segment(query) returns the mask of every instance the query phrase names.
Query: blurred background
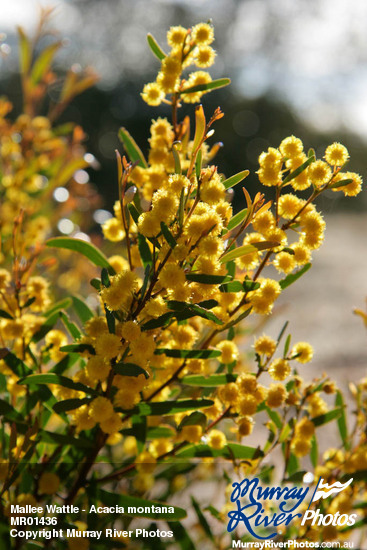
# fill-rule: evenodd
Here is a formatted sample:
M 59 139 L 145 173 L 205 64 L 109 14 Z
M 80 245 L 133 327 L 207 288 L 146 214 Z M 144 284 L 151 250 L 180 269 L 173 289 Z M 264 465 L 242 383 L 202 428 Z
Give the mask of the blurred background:
M 340 141 L 349 149 L 352 160 L 349 168 L 366 178 L 367 123 L 367 3 L 363 0 L 199 0 L 39 0 L 1 0 L 0 93 L 8 96 L 15 106 L 14 115 L 20 110 L 21 102 L 17 55 L 16 25 L 22 25 L 28 33 L 34 31 L 38 22 L 40 6 L 55 6 L 54 26 L 65 39 L 65 46 L 57 59 L 59 72 L 67 67 L 92 66 L 100 76 L 99 84 L 76 99 L 61 118 L 81 124 L 88 134 L 87 148 L 99 162 L 99 168 L 89 175 L 103 197 L 105 210 L 110 210 L 117 196 L 115 156 L 114 150 L 121 147 L 116 135 L 120 125 L 126 126 L 145 152 L 151 117 L 170 115 L 167 107 L 151 108 L 142 101 L 139 94 L 144 84 L 155 77 L 159 65 L 146 44 L 146 33 L 151 32 L 165 48 L 165 32 L 171 24 L 188 26 L 211 19 L 215 27 L 217 56 L 212 77 L 230 76 L 233 86 L 204 96 L 203 103 L 208 114 L 220 105 L 226 116 L 216 124 L 216 136 L 225 144 L 216 157 L 220 170 L 228 176 L 246 168 L 252 172 L 246 183 L 252 196 L 259 188 L 256 176 L 258 154 L 269 146 L 277 146 L 285 136 L 293 134 L 303 139 L 306 149 L 313 146 L 320 158 L 329 142 Z M 290 320 L 290 328 L 296 340 L 308 340 L 315 346 L 316 352 L 310 376 L 326 370 L 340 381 L 350 380 L 364 374 L 367 361 L 366 332 L 361 319 L 352 314 L 353 306 L 363 307 L 367 289 L 367 192 L 348 200 L 341 198 L 341 193 L 328 192 L 319 205 L 327 220 L 326 239 L 320 253 L 316 253 L 313 269 L 281 299 L 279 318 L 275 317 L 267 329 L 274 337 L 286 318 Z M 237 191 L 234 201 L 235 209 L 244 208 L 241 192 Z M 190 106 L 180 109 L 183 116 Z

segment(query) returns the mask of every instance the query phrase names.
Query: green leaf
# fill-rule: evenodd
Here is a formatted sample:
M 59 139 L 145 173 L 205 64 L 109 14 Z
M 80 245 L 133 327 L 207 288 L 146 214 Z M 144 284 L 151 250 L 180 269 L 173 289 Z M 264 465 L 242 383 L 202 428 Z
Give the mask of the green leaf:
M 87 323 L 88 321 L 94 317 L 94 314 L 87 304 L 81 299 L 75 296 L 70 297 L 72 300 L 74 309 L 80 320 L 83 324 Z
M 36 343 L 43 339 L 50 330 L 52 330 L 55 325 L 58 321 L 59 320 L 59 316 L 58 312 L 55 312 L 47 318 L 45 322 L 40 328 L 33 336 L 31 340 L 34 343 Z
M 229 231 L 233 229 L 242 223 L 242 222 L 246 217 L 248 213 L 248 209 L 246 208 L 245 208 L 233 216 L 228 223 L 227 228 L 228 232 Z
M 287 275 L 285 278 L 279 281 L 279 285 L 280 285 L 282 289 L 284 289 L 292 284 L 298 279 L 305 273 L 309 270 L 312 264 L 310 263 L 306 263 L 300 270 L 295 273 Z
M 203 284 L 209 284 L 213 285 L 230 282 L 232 278 L 227 275 L 216 275 L 196 273 L 186 273 L 186 279 L 193 282 L 197 282 Z
M 67 237 L 54 237 L 45 242 L 48 247 L 53 247 L 58 248 L 67 249 L 78 252 L 88 258 L 93 264 L 98 266 L 107 268 L 111 274 L 115 274 L 115 271 L 109 263 L 105 255 L 92 244 L 83 240 Z
M 347 185 L 351 183 L 355 180 L 351 179 L 346 179 L 344 180 L 337 181 L 329 186 L 327 187 L 330 189 L 335 189 L 346 186 Z
M 101 273 L 101 282 L 103 286 L 107 288 L 110 287 L 110 281 L 108 272 L 106 268 L 102 268 Z
M 138 365 L 131 363 L 125 363 L 121 362 L 123 363 L 118 363 L 114 365 L 113 366 L 113 370 L 118 374 L 124 376 L 131 376 L 136 377 L 142 374 L 144 374 L 145 378 L 148 379 L 149 375 L 146 370 L 145 370 L 141 367 Z
M 80 408 L 81 406 L 90 402 L 89 398 L 80 399 L 74 398 L 70 398 L 72 399 L 68 399 L 55 403 L 52 408 L 58 414 L 71 410 L 74 410 Z
M 222 182 L 226 190 L 232 187 L 233 187 L 245 179 L 249 174 L 249 170 L 244 170 L 235 175 L 234 175 L 227 179 L 223 181 Z
M 195 163 L 195 172 L 197 180 L 199 181 L 201 175 L 202 163 L 202 152 L 201 148 L 198 152 L 197 157 Z M 196 196 L 196 190 L 195 193 L 192 194 L 192 196 Z
M 105 304 L 105 313 L 108 329 L 110 334 L 115 334 L 115 318 L 112 312 L 111 313 Z
M 345 449 L 348 450 L 350 449 L 350 443 L 348 439 L 348 433 L 347 422 L 345 412 L 345 405 L 342 393 L 338 390 L 336 393 L 335 406 L 341 409 L 341 414 L 337 421 L 340 436 L 343 443 Z
M 258 289 L 259 287 L 260 289 L 260 283 L 251 280 L 246 278 L 243 282 L 243 287 L 245 292 L 253 291 Z
M 124 127 L 119 129 L 118 135 L 124 147 L 129 158 L 132 163 L 137 163 L 137 165 L 143 168 L 147 168 L 148 166 L 143 154 L 141 150 L 133 138 L 130 134 Z
M 172 506 L 163 502 L 153 501 L 131 496 L 126 494 L 117 493 L 111 493 L 101 489 L 94 491 L 94 487 L 92 485 L 91 492 L 92 498 L 101 501 L 103 505 L 112 506 L 120 506 L 124 507 L 124 515 L 132 517 L 144 517 L 164 520 L 168 522 L 182 519 L 186 517 L 186 512 L 184 509 L 174 506 L 174 510 L 173 513 L 160 512 L 154 513 L 147 510 L 151 510 L 153 505 L 159 508 Z M 132 507 L 138 509 L 143 508 L 145 512 L 131 511 Z
M 182 171 L 180 157 L 178 149 L 180 142 L 174 142 L 172 146 L 172 152 L 174 159 L 175 169 L 175 173 L 178 174 L 182 174 Z
M 311 418 L 311 420 L 314 424 L 317 427 L 325 424 L 341 416 L 342 410 L 341 408 L 336 408 L 324 414 Z
M 292 453 L 290 453 L 290 454 L 286 470 L 289 476 L 291 476 L 298 472 L 300 467 L 299 465 L 299 461 L 296 456 Z
M 136 225 L 138 224 L 139 219 L 139 215 L 140 215 L 134 204 L 130 203 L 127 206 L 132 217 Z
M 193 155 L 197 152 L 205 136 L 206 128 L 206 121 L 204 111 L 202 105 L 195 106 L 195 132 L 194 139 L 192 147 Z
M 131 419 L 132 427 L 133 432 L 137 442 L 137 448 L 139 454 L 143 451 L 146 439 L 147 429 L 147 422 L 146 417 L 139 415 L 133 415 Z
M 33 374 L 25 377 L 16 382 L 20 385 L 48 384 L 54 384 L 78 391 L 80 391 L 94 396 L 97 392 L 90 388 L 79 382 L 75 382 L 71 379 L 64 376 L 53 373 L 45 373 L 43 374 Z
M 200 524 L 203 529 L 204 533 L 214 542 L 214 539 L 210 526 L 207 521 L 201 510 L 199 503 L 195 500 L 193 496 L 191 496 L 191 501 L 194 508 Z
M 239 323 L 241 321 L 249 316 L 252 310 L 252 307 L 250 307 L 236 318 L 225 325 L 222 330 L 227 330 L 233 327 Z
M 299 176 L 309 165 L 315 161 L 315 157 L 311 156 L 302 164 L 287 176 L 284 180 L 282 184 L 282 186 L 283 186 L 291 181 L 295 178 Z
M 12 315 L 4 310 L 0 309 L 0 317 L 3 318 L 12 320 L 14 319 Z
M 161 222 L 161 229 L 162 233 L 170 247 L 172 248 L 170 249 L 174 249 L 177 244 L 177 243 L 172 234 L 167 226 L 164 222 Z
M 175 542 L 176 540 L 179 546 L 180 546 L 181 550 L 196 550 L 196 547 L 185 528 L 181 523 L 177 522 L 172 522 L 169 528 L 173 531 Z
M 182 94 L 194 93 L 199 92 L 205 92 L 224 87 L 230 84 L 231 82 L 232 81 L 228 78 L 224 78 L 220 79 L 214 80 L 205 84 L 201 84 L 193 86 L 190 87 L 180 91 L 179 93 Z
M 189 375 L 184 377 L 179 381 L 183 384 L 192 386 L 209 387 L 215 387 L 236 381 L 238 374 L 215 374 L 207 377 L 200 375 Z
M 169 401 L 161 402 L 139 403 L 133 410 L 129 410 L 130 413 L 136 414 L 140 414 L 144 416 L 151 416 L 170 415 L 191 410 L 196 410 L 212 406 L 215 403 L 211 400 L 205 399 L 198 399 L 196 400 L 190 399 L 185 400 Z
M 94 278 L 90 280 L 90 285 L 98 291 L 100 291 L 102 287 L 102 285 L 101 280 L 97 278 Z
M 152 265 L 152 254 L 148 244 L 147 241 L 143 235 L 139 233 L 138 236 L 138 245 L 139 251 L 144 268 L 148 265 Z
M 60 347 L 60 351 L 68 353 L 82 353 L 86 352 L 90 353 L 94 355 L 95 351 L 92 345 L 88 344 L 81 343 L 79 344 L 71 344 Z
M 62 45 L 62 41 L 58 41 L 44 48 L 35 61 L 31 73 L 31 81 L 33 86 L 36 86 L 39 82 L 43 78 L 50 68 L 54 57 L 56 53 Z
M 155 38 L 154 38 L 152 34 L 148 33 L 147 38 L 148 45 L 150 46 L 151 50 L 156 57 L 161 61 L 166 57 L 166 55 L 163 50 L 159 45 Z
M 142 331 L 151 330 L 167 326 L 172 319 L 173 319 L 175 315 L 174 312 L 167 312 L 158 317 L 158 318 L 148 321 L 142 325 L 141 324 L 141 329 Z
M 159 355 L 163 354 L 169 357 L 180 358 L 186 358 L 190 359 L 192 358 L 205 359 L 217 357 L 221 356 L 221 351 L 217 350 L 210 350 L 206 349 L 200 350 L 180 350 L 174 349 L 160 348 L 155 350 L 155 354 Z
M 13 353 L 9 352 L 4 356 L 3 355 L 3 359 L 5 363 L 12 371 L 15 374 L 20 378 L 25 376 L 31 373 L 32 372 L 22 360 L 16 357 Z
M 59 433 L 42 430 L 38 432 L 41 441 L 57 445 L 62 445 L 63 447 L 68 445 L 76 448 L 87 449 L 94 449 L 94 442 L 82 437 L 74 437 L 66 435 Z
M 251 254 L 259 251 L 273 248 L 278 246 L 280 242 L 270 241 L 263 241 L 245 245 L 243 245 L 232 250 L 228 252 L 220 258 L 221 263 L 225 263 L 229 261 L 245 255 Z
M 289 350 L 291 339 L 291 335 L 290 333 L 286 339 L 283 352 L 283 357 L 286 357 Z
M 173 428 L 169 427 L 161 426 L 156 427 L 148 428 L 147 435 L 147 439 L 167 438 L 171 438 L 173 437 L 175 433 Z
M 238 459 L 251 459 L 263 456 L 263 452 L 259 449 L 234 443 L 229 443 L 222 449 L 214 449 L 208 445 L 204 444 L 190 445 L 176 452 L 176 456 L 180 458 L 209 457 L 221 457 L 227 459 L 233 460 L 233 458 Z
M 232 282 L 222 284 L 219 289 L 222 292 L 226 292 L 230 293 L 235 292 L 233 293 L 240 292 L 244 292 L 244 288 L 242 283 L 240 281 L 234 280 L 236 281 L 230 281 Z
M 281 430 L 283 426 L 283 424 L 279 415 L 277 412 L 271 409 L 266 405 L 265 404 L 265 409 L 269 417 L 274 423 L 278 429 L 279 430 Z
M 314 468 L 316 468 L 318 463 L 318 447 L 317 440 L 315 435 L 314 434 L 311 440 L 311 445 L 310 456 L 311 462 Z
M 19 39 L 19 47 L 20 51 L 19 53 L 20 71 L 22 75 L 27 74 L 30 68 L 32 59 L 32 48 L 29 40 L 24 31 L 21 27 L 17 27 Z
M 181 431 L 184 426 L 200 425 L 203 429 L 204 429 L 207 423 L 207 419 L 204 413 L 203 413 L 199 411 L 195 411 L 189 415 L 185 416 L 178 426 L 178 430 Z
M 79 329 L 74 323 L 70 321 L 69 317 L 63 312 L 59 312 L 59 315 L 64 325 L 69 332 L 72 337 L 76 340 L 80 338 L 81 337 L 81 333 Z

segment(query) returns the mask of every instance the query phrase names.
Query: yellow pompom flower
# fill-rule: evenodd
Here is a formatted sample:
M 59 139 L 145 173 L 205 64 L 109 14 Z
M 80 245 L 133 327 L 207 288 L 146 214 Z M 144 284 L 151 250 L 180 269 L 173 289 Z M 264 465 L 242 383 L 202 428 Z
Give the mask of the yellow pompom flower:
M 214 62 L 216 54 L 215 50 L 210 46 L 208 45 L 203 45 L 199 47 L 198 48 L 195 55 L 195 64 L 200 68 L 206 68 L 212 66 Z
M 343 179 L 350 179 L 354 180 L 350 183 L 340 188 L 341 191 L 343 192 L 345 196 L 349 196 L 353 197 L 357 195 L 361 192 L 362 188 L 362 178 L 358 174 L 351 172 L 345 172 L 347 173 L 343 174 Z
M 310 262 L 311 258 L 311 253 L 310 249 L 301 243 L 296 243 L 291 245 L 292 250 L 293 248 L 294 254 L 294 259 L 297 265 L 300 266 L 304 265 L 309 262 Z
M 287 274 L 292 272 L 296 265 L 296 263 L 295 259 L 293 255 L 288 253 L 289 252 L 279 252 L 276 256 L 275 260 L 273 262 L 274 267 L 281 273 L 283 273 Z
M 311 186 L 311 181 L 309 178 L 309 167 L 302 171 L 300 175 L 293 179 L 292 179 L 290 183 L 294 190 L 299 191 L 304 190 Z M 298 168 L 307 160 L 307 156 L 303 153 L 302 155 L 292 158 L 285 164 L 290 171 L 290 173 L 294 171 Z
M 243 437 L 247 436 L 251 434 L 253 430 L 254 424 L 252 417 L 248 416 L 244 416 L 239 420 L 237 425 L 238 427 L 238 432 L 239 436 Z
M 103 301 L 111 311 L 117 310 L 124 307 L 134 291 L 138 289 L 138 279 L 136 274 L 128 270 L 126 270 L 110 278 L 110 286 L 103 288 L 100 294 Z
M 221 361 L 225 364 L 229 364 L 237 360 L 239 356 L 239 352 L 236 344 L 232 341 L 228 340 L 224 340 L 217 345 L 217 350 L 218 348 L 221 352 Z
M 102 230 L 105 238 L 112 242 L 117 242 L 122 241 L 125 237 L 125 232 L 122 225 L 122 221 L 118 219 L 113 217 L 104 222 L 102 226 Z
M 65 352 L 61 352 L 59 348 L 66 345 L 68 341 L 66 336 L 61 330 L 53 329 L 46 334 L 45 341 L 46 347 L 50 347 L 49 353 L 52 360 L 56 362 L 60 361 L 65 356 Z
M 187 35 L 187 29 L 181 26 L 172 26 L 174 27 L 170 27 L 169 31 L 167 33 L 167 41 L 170 46 L 174 48 L 182 46 L 184 42 Z
M 306 417 L 305 417 L 296 424 L 295 429 L 296 436 L 300 438 L 311 439 L 315 432 L 315 427 L 313 422 L 311 421 Z
M 51 472 L 44 472 L 41 476 L 38 483 L 38 487 L 40 494 L 52 495 L 52 494 L 56 493 L 59 487 L 60 483 L 60 478 L 55 474 Z
M 95 348 L 98 355 L 102 356 L 106 359 L 111 359 L 117 357 L 122 350 L 122 347 L 120 339 L 117 335 L 108 333 L 103 333 L 96 338 Z
M 168 288 L 174 289 L 176 286 L 184 284 L 186 280 L 184 272 L 178 265 L 171 263 L 165 265 L 161 272 L 159 276 L 159 280 L 163 287 Z
M 156 82 L 152 82 L 145 85 L 141 94 L 142 99 L 150 106 L 156 106 L 160 105 L 162 101 L 165 97 L 165 94 L 161 88 Z
M 271 408 L 277 408 L 281 406 L 284 402 L 287 396 L 287 391 L 285 387 L 281 384 L 270 384 L 266 400 L 266 404 Z
M 182 427 L 182 429 L 180 433 L 180 439 L 183 441 L 187 441 L 191 443 L 199 443 L 203 434 L 203 430 L 201 426 L 199 425 L 187 425 Z
M 162 455 L 163 455 L 172 450 L 173 446 L 173 444 L 170 440 L 169 438 L 159 438 L 152 441 L 149 446 L 149 451 L 153 456 L 157 458 Z
M 160 71 L 157 76 L 157 83 L 161 89 L 166 94 L 172 93 L 178 90 L 179 80 L 176 73 L 168 73 L 164 71 Z
M 333 144 L 329 145 L 326 149 L 324 158 L 330 165 L 335 166 L 342 166 L 347 162 L 349 158 L 349 154 L 347 148 L 338 142 L 334 142 Z
M 311 448 L 311 444 L 309 440 L 308 439 L 300 438 L 296 437 L 296 438 L 292 440 L 291 447 L 291 449 L 293 453 L 296 457 L 301 457 L 305 456 L 309 453 Z
M 275 219 L 273 215 L 270 211 L 266 211 L 256 215 L 252 222 L 253 229 L 263 235 L 268 231 L 273 228 L 275 227 Z
M 105 420 L 100 422 L 100 427 L 103 432 L 107 434 L 113 434 L 118 432 L 122 429 L 123 425 L 123 423 L 120 417 L 117 413 L 114 413 Z
M 254 348 L 256 353 L 260 355 L 265 355 L 269 357 L 273 355 L 276 349 L 276 341 L 270 337 L 266 335 L 264 335 L 258 338 L 257 338 L 254 344 Z
M 221 401 L 226 405 L 234 405 L 237 403 L 239 395 L 239 390 L 236 384 L 232 382 L 220 387 L 218 390 L 218 395 Z
M 268 370 L 268 371 L 270 375 L 274 380 L 281 381 L 288 377 L 291 371 L 290 365 L 289 365 L 288 361 L 285 360 L 281 358 L 278 358 L 273 361 L 270 366 Z
M 273 305 L 275 301 L 281 293 L 281 288 L 278 282 L 274 280 L 270 279 L 263 279 L 260 284 L 260 288 L 254 292 L 250 299 L 250 304 L 252 305 L 254 313 L 264 314 L 268 314 L 271 312 Z
M 212 429 L 207 437 L 207 444 L 212 448 L 216 450 L 218 450 L 223 449 L 226 444 L 227 444 L 227 440 L 225 434 L 219 430 L 213 429 L 213 431 Z
M 293 347 L 291 351 L 291 356 L 298 356 L 294 358 L 299 362 L 302 363 L 306 363 L 311 361 L 313 357 L 313 349 L 311 345 L 309 343 L 305 342 L 297 342 Z
M 107 323 L 105 317 L 98 316 L 100 317 L 94 317 L 88 320 L 85 325 L 85 331 L 87 335 L 93 338 L 97 337 L 97 336 L 103 332 L 107 332 L 108 330 Z
M 260 168 L 257 172 L 259 180 L 262 184 L 269 187 L 274 186 L 279 186 L 282 182 L 282 177 L 281 168 L 277 166 L 265 166 L 264 168 Z
M 88 405 L 83 405 L 78 409 L 74 411 L 73 418 L 73 422 L 76 426 L 76 430 L 79 434 L 80 431 L 92 429 L 96 424 L 95 420 L 89 416 Z
M 136 339 L 140 336 L 141 332 L 141 330 L 138 324 L 134 321 L 127 321 L 122 325 L 121 330 L 121 335 L 124 339 L 128 341 L 132 341 Z
M 192 28 L 191 36 L 194 42 L 198 45 L 207 45 L 212 43 L 214 39 L 214 30 L 212 26 L 206 23 L 199 23 Z
M 177 57 L 171 55 L 167 55 L 162 61 L 161 69 L 164 74 L 174 76 L 175 78 L 178 76 L 182 69 L 181 63 Z
M 327 163 L 321 160 L 317 160 L 311 164 L 308 168 L 309 177 L 312 182 L 316 187 L 320 187 L 328 183 L 331 178 L 332 173 L 330 168 Z
M 250 394 L 246 394 L 242 396 L 241 397 L 237 405 L 237 409 L 241 416 L 244 416 L 251 415 L 255 414 L 257 409 L 258 403 L 255 396 Z
M 280 216 L 286 219 L 293 219 L 299 211 L 304 203 L 305 202 L 293 194 L 285 194 L 280 197 L 278 205 L 278 210 Z
M 106 420 L 114 414 L 113 406 L 111 402 L 106 397 L 99 396 L 93 400 L 89 406 L 89 415 L 94 421 L 98 422 L 102 422 Z
M 108 361 L 103 357 L 97 355 L 93 355 L 95 356 L 90 357 L 86 366 L 86 371 L 89 378 L 93 381 L 102 381 L 106 380 L 110 371 L 110 365 Z
M 189 77 L 184 86 L 183 89 L 184 90 L 191 87 L 205 84 L 210 83 L 212 79 L 209 73 L 204 71 L 195 71 L 197 72 L 190 73 Z M 194 103 L 199 102 L 204 92 L 197 92 L 193 93 L 187 93 L 189 94 L 182 93 L 181 96 L 184 102 L 189 103 Z
M 138 391 L 133 391 L 128 388 L 124 389 L 121 389 L 117 391 L 114 398 L 114 402 L 115 406 L 120 407 L 124 410 L 130 410 L 135 407 L 136 404 L 140 402 L 141 398 Z
M 175 214 L 177 210 L 179 201 L 177 196 L 164 189 L 161 189 L 154 194 L 152 200 L 152 206 L 153 204 L 152 212 L 156 218 L 160 221 L 164 221 L 167 223 Z
M 255 376 L 249 373 L 243 373 L 238 376 L 236 383 L 240 389 L 241 395 L 244 394 L 249 394 L 254 395 L 256 391 L 257 387 L 257 380 Z
M 140 215 L 138 221 L 138 229 L 141 234 L 147 237 L 153 237 L 157 235 L 161 230 L 160 221 L 153 211 L 148 211 L 150 212 L 145 212 Z
M 287 158 L 292 158 L 297 157 L 303 153 L 303 144 L 301 140 L 292 135 L 284 139 L 280 144 L 279 149 L 283 156 Z

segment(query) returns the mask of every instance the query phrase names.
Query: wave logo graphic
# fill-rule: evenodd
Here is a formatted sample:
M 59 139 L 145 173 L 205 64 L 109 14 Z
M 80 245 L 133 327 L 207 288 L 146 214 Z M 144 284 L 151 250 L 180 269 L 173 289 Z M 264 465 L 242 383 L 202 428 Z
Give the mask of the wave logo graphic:
M 330 495 L 339 493 L 346 489 L 352 482 L 353 478 L 349 479 L 346 483 L 343 484 L 338 481 L 330 485 L 324 481 L 321 477 L 315 491 L 311 503 L 322 499 L 328 498 Z

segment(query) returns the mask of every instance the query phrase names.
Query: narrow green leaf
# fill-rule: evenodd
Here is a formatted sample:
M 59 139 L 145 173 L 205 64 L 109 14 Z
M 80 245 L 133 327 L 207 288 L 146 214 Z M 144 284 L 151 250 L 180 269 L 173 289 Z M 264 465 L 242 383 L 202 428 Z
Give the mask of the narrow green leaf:
M 74 437 L 66 435 L 59 433 L 41 430 L 37 433 L 41 441 L 58 445 L 66 446 L 68 445 L 77 448 L 86 449 L 90 449 L 94 448 L 94 442 L 82 437 Z
M 197 282 L 203 284 L 208 284 L 213 285 L 226 283 L 231 281 L 231 277 L 227 275 L 216 275 L 196 273 L 186 273 L 186 278 L 188 281 Z
M 174 249 L 177 244 L 176 240 L 175 239 L 169 229 L 167 225 L 163 222 L 161 222 L 161 230 L 164 237 L 171 248 L 172 249 Z
M 291 335 L 290 333 L 286 339 L 283 352 L 283 357 L 286 357 L 289 350 L 291 339 Z
M 113 364 L 113 368 L 114 372 L 123 376 L 131 376 L 136 377 L 142 374 L 148 379 L 149 375 L 146 370 L 145 370 L 141 367 L 138 365 L 131 363 L 118 363 L 114 365 Z
M 92 345 L 90 344 L 81 343 L 79 344 L 71 344 L 60 347 L 60 351 L 68 353 L 70 352 L 73 353 L 82 353 L 86 352 L 90 353 L 94 355 L 95 351 Z
M 94 278 L 90 280 L 90 285 L 98 291 L 100 291 L 102 287 L 102 285 L 101 280 L 97 278 Z
M 69 411 L 70 410 L 74 410 L 80 408 L 81 406 L 90 402 L 89 398 L 80 399 L 74 398 L 70 398 L 72 399 L 68 399 L 55 403 L 52 408 L 58 414 Z
M 105 305 L 105 313 L 108 329 L 110 334 L 115 334 L 115 318 L 113 314 Z
M 335 419 L 340 417 L 342 410 L 341 408 L 336 408 L 324 414 L 323 414 L 310 419 L 314 424 L 317 427 L 325 424 Z
M 126 129 L 122 127 L 119 130 L 118 134 L 121 141 L 131 162 L 133 163 L 137 163 L 137 165 L 143 168 L 147 168 L 148 166 L 143 154 L 141 150 L 133 138 L 130 134 Z
M 179 93 L 182 94 L 194 93 L 199 92 L 205 92 L 224 87 L 230 84 L 231 80 L 228 78 L 224 78 L 220 79 L 214 80 L 205 84 L 201 84 L 189 87 L 180 91 Z
M 170 524 L 170 528 L 173 532 L 175 540 L 178 544 L 181 550 L 197 550 L 195 545 L 193 542 L 184 526 L 178 522 L 174 522 Z
M 345 405 L 342 393 L 338 390 L 336 393 L 335 406 L 341 409 L 341 414 L 337 421 L 340 436 L 343 443 L 345 449 L 348 450 L 350 449 L 350 443 L 348 439 L 348 430 L 346 417 L 345 412 Z
M 106 268 L 102 268 L 101 273 L 101 281 L 103 286 L 107 288 L 111 285 L 108 272 Z
M 249 174 L 249 170 L 244 170 L 235 175 L 234 175 L 227 179 L 222 182 L 225 188 L 228 189 L 233 187 L 245 179 Z
M 20 71 L 22 75 L 26 75 L 30 69 L 32 58 L 32 50 L 30 42 L 24 31 L 21 27 L 17 27 L 19 39 L 19 47 L 20 51 L 19 56 L 20 67 Z
M 227 330 L 233 327 L 239 323 L 241 321 L 249 316 L 252 310 L 252 307 L 250 307 L 236 318 L 225 325 L 222 330 Z
M 174 142 L 172 146 L 172 152 L 174 159 L 175 169 L 175 173 L 178 174 L 182 174 L 181 162 L 180 157 L 178 150 L 179 145 L 180 147 L 180 142 Z
M 161 61 L 166 57 L 166 55 L 152 34 L 148 33 L 147 38 L 148 45 L 150 46 L 151 50 L 156 57 Z
M 269 417 L 274 423 L 278 429 L 279 430 L 281 430 L 283 426 L 283 424 L 279 415 L 277 412 L 271 409 L 267 406 L 265 404 L 265 409 Z
M 146 439 L 147 431 L 147 422 L 146 417 L 138 415 L 133 415 L 131 419 L 133 432 L 137 442 L 137 449 L 140 454 L 143 451 Z
M 32 372 L 22 360 L 15 356 L 12 352 L 8 352 L 2 357 L 5 363 L 12 371 L 15 374 L 20 378 L 25 376 L 31 373 Z
M 71 298 L 73 302 L 73 307 L 81 322 L 84 324 L 94 317 L 94 314 L 87 304 L 81 299 L 75 296 L 72 296 Z
M 330 189 L 335 189 L 343 187 L 351 183 L 353 183 L 353 179 L 346 179 L 344 180 L 337 181 L 334 183 L 327 187 Z
M 244 292 L 244 288 L 243 284 L 239 281 L 235 280 L 228 283 L 225 283 L 220 286 L 219 289 L 222 292 L 234 293 L 239 292 Z
M 178 427 L 178 430 L 181 431 L 184 426 L 195 425 L 200 425 L 203 429 L 206 427 L 207 421 L 205 414 L 200 411 L 195 411 L 189 415 L 184 416 Z
M 133 410 L 129 410 L 130 413 L 139 414 L 146 416 L 151 416 L 170 415 L 187 411 L 210 407 L 215 403 L 211 400 L 205 399 L 188 399 L 184 400 L 170 401 L 161 402 L 139 403 Z
M 253 281 L 250 279 L 245 278 L 245 279 L 243 282 L 243 287 L 245 292 L 253 291 L 258 289 L 259 287 L 260 289 L 260 283 Z
M 0 309 L 0 317 L 3 318 L 12 320 L 14 319 L 10 313 L 9 313 L 4 310 Z
M 49 70 L 51 66 L 54 57 L 56 53 L 62 45 L 62 41 L 58 41 L 44 48 L 35 61 L 31 73 L 31 81 L 33 86 L 36 86 Z
M 231 382 L 235 382 L 237 378 L 238 374 L 215 374 L 207 377 L 200 375 L 189 375 L 184 377 L 179 381 L 183 384 L 192 386 L 209 387 L 215 387 L 227 384 Z
M 305 273 L 309 270 L 312 264 L 310 263 L 306 263 L 300 270 L 295 273 L 287 275 L 285 278 L 279 281 L 279 285 L 280 285 L 282 289 L 284 289 L 292 284 L 298 279 Z
M 63 312 L 59 312 L 59 315 L 64 325 L 74 339 L 78 339 L 81 337 L 81 333 L 79 329 L 74 323 L 70 321 L 68 315 Z
M 157 427 L 148 428 L 147 433 L 147 439 L 169 438 L 172 438 L 175 434 L 174 428 L 162 426 L 159 426 Z
M 278 246 L 280 242 L 270 241 L 262 241 L 238 247 L 228 252 L 220 258 L 221 263 L 225 263 L 229 261 L 237 258 L 246 255 L 263 250 L 274 248 Z
M 220 457 L 231 460 L 236 459 L 251 459 L 263 456 L 263 452 L 259 449 L 234 443 L 229 443 L 222 449 L 214 449 L 208 445 L 204 444 L 190 445 L 176 452 L 176 456 L 182 458 L 207 457 Z
M 311 445 L 310 456 L 311 462 L 314 468 L 316 468 L 318 464 L 318 447 L 317 440 L 315 435 L 314 434 L 311 440 Z
M 152 265 L 152 256 L 151 251 L 145 237 L 141 234 L 139 232 L 138 237 L 138 245 L 139 251 L 144 268 L 148 265 Z
M 163 354 L 169 357 L 180 358 L 199 358 L 204 359 L 218 357 L 221 355 L 221 351 L 217 350 L 204 349 L 202 350 L 180 350 L 174 349 L 160 348 L 155 350 L 155 354 L 159 355 Z
M 20 385 L 48 384 L 52 384 L 59 385 L 65 387 L 88 394 L 95 395 L 96 391 L 90 388 L 79 382 L 75 382 L 71 379 L 64 376 L 53 373 L 46 373 L 42 374 L 33 374 L 25 377 L 16 382 Z
M 211 539 L 214 543 L 214 537 L 211 530 L 210 526 L 207 521 L 201 510 L 199 503 L 197 502 L 193 496 L 191 496 L 191 501 L 194 508 L 200 524 L 203 529 L 204 532 L 210 540 Z
M 127 206 L 132 217 L 136 225 L 138 224 L 139 216 L 140 215 L 139 212 L 134 204 L 130 203 Z
M 302 164 L 287 176 L 284 180 L 282 184 L 282 186 L 283 186 L 291 181 L 295 178 L 299 176 L 309 165 L 315 161 L 315 157 L 311 156 Z
M 239 226 L 246 217 L 248 213 L 248 209 L 246 208 L 245 208 L 233 216 L 228 223 L 227 228 L 228 232 L 229 231 Z
M 74 238 L 66 237 L 54 237 L 45 242 L 48 247 L 53 247 L 58 248 L 67 249 L 78 252 L 88 258 L 93 264 L 98 266 L 107 268 L 111 274 L 115 274 L 114 270 L 103 253 L 99 250 L 92 244 L 83 240 Z
M 199 181 L 201 175 L 202 161 L 202 151 L 201 148 L 198 152 L 195 164 L 195 172 L 197 180 Z M 195 192 L 195 197 L 196 195 L 196 190 Z
M 142 325 L 141 326 L 141 330 L 145 331 L 148 330 L 154 330 L 154 329 L 163 327 L 167 326 L 174 317 L 175 316 L 174 312 L 168 312 L 164 314 L 163 314 L 157 318 L 152 320 L 148 321 Z

